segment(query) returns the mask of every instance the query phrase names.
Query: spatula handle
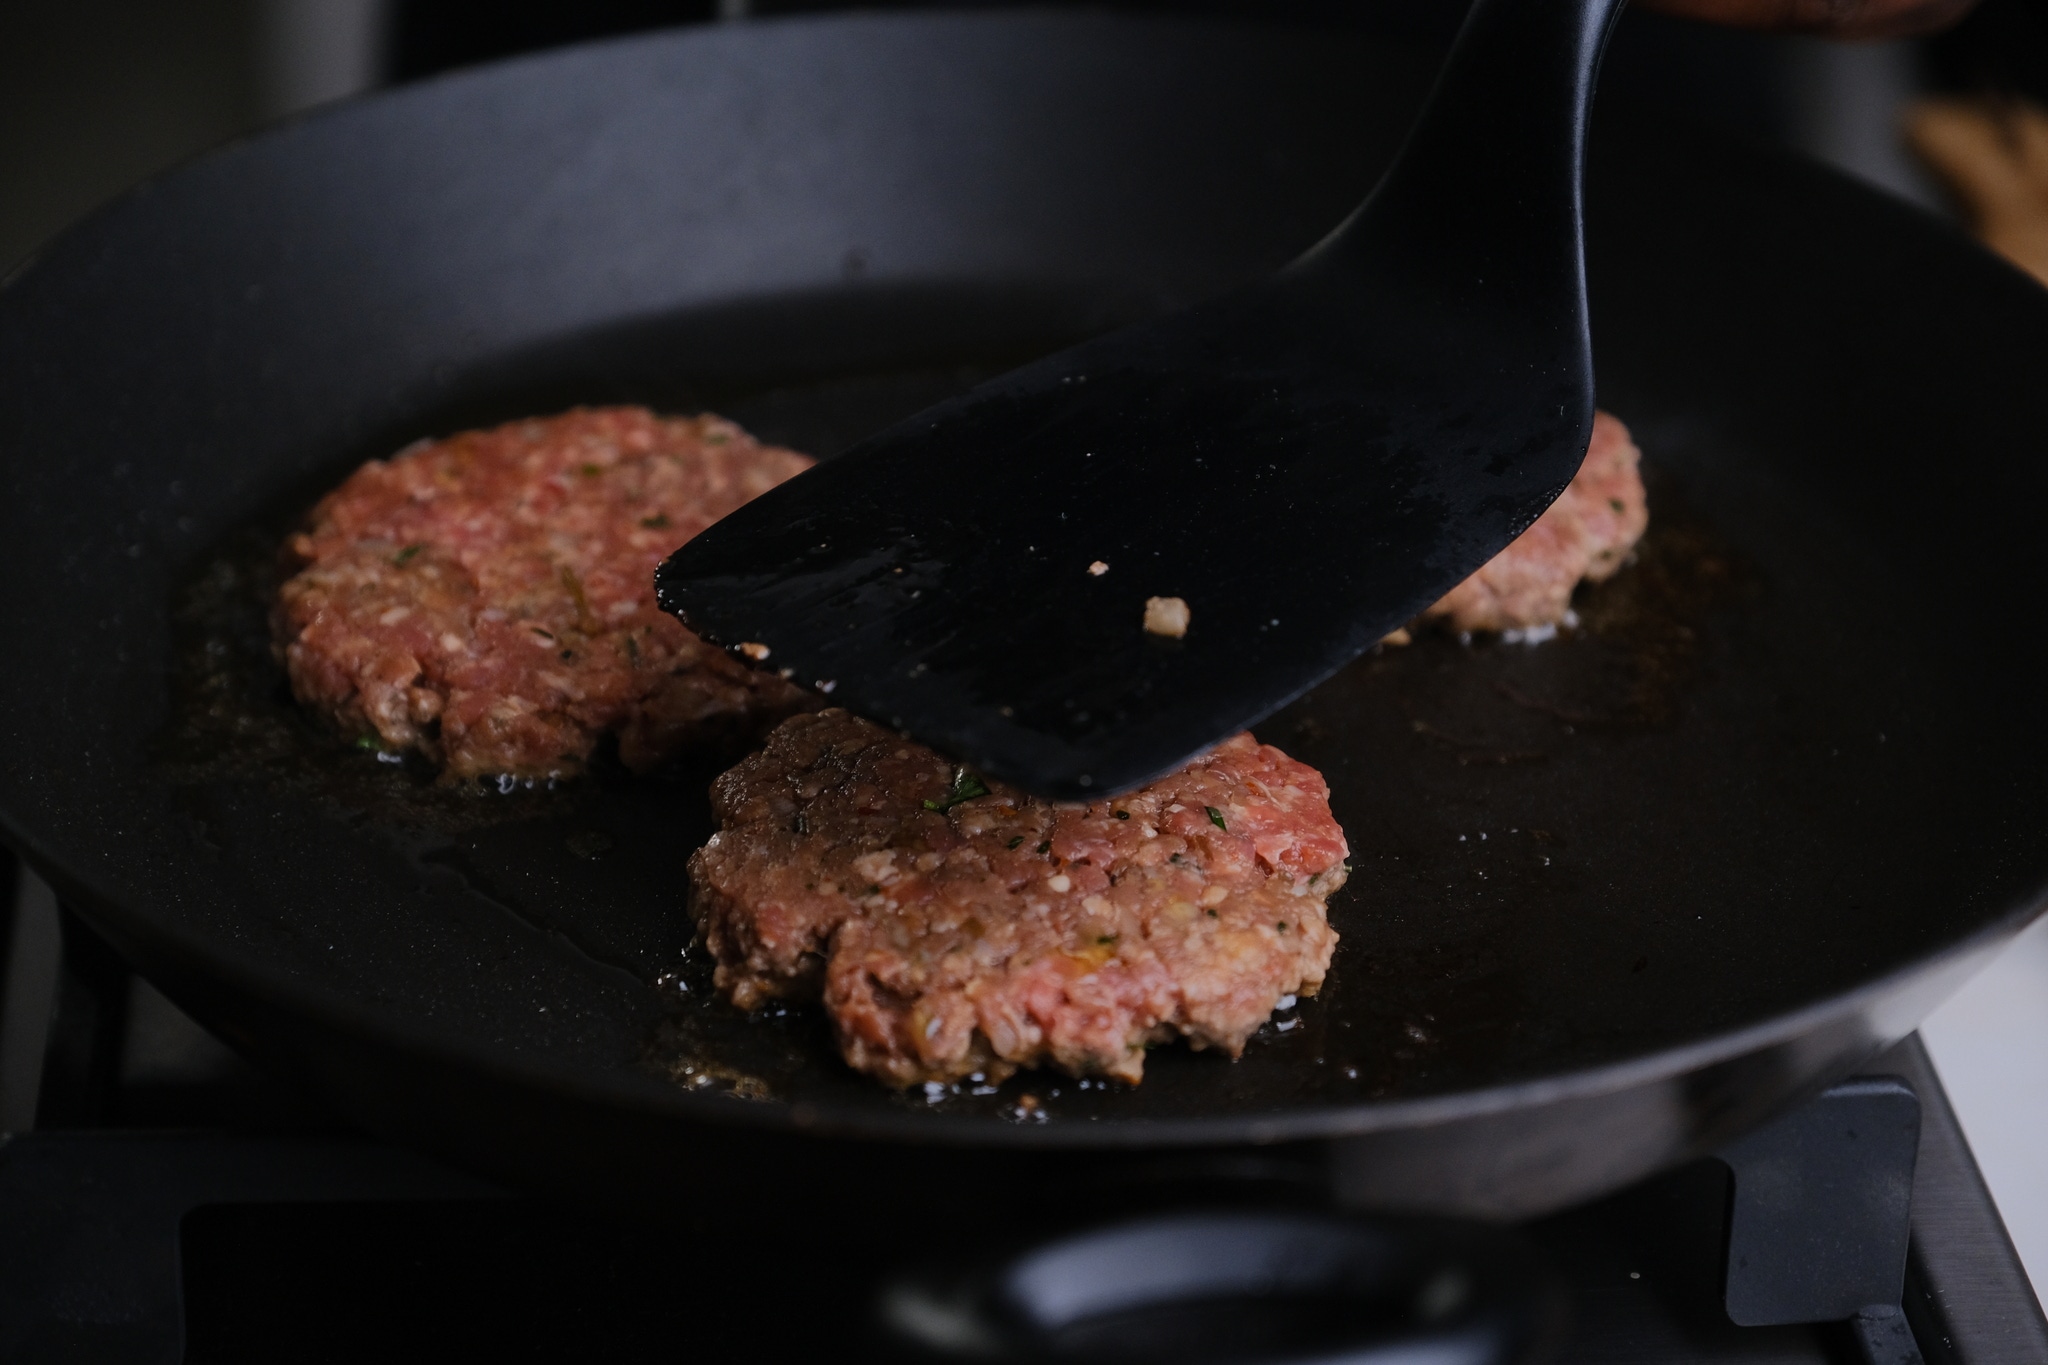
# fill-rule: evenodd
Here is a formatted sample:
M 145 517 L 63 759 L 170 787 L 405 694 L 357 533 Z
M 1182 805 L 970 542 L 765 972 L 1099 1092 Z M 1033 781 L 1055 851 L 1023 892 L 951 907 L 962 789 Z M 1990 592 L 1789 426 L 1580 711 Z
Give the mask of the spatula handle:
M 1581 196 L 1586 130 L 1602 50 L 1625 0 L 1475 0 L 1422 113 L 1394 165 L 1359 209 L 1301 263 L 1306 267 L 1341 272 L 1371 261 L 1381 270 L 1407 261 L 1428 274 L 1433 289 L 1489 294 L 1488 303 L 1539 316 L 1583 316 L 1584 299 Z

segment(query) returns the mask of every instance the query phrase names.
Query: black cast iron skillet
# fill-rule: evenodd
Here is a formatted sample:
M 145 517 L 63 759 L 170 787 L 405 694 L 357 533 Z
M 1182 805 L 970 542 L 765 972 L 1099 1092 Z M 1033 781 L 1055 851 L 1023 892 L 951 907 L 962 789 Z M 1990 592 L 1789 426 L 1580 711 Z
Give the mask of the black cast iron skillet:
M 1426 60 L 1324 33 L 1028 14 L 785 22 L 656 36 L 505 65 L 380 96 L 223 150 L 125 199 L 64 238 L 0 291 L 0 706 L 5 834 L 81 913 L 198 1017 L 370 1127 L 529 1181 L 633 1202 L 858 1178 L 888 1200 L 991 1198 L 1009 1170 L 1059 1168 L 1067 1154 L 1344 1137 L 1339 1175 L 1359 1204 L 1508 1214 L 1560 1205 L 1714 1144 L 1898 1037 L 2035 913 L 2048 864 L 2048 735 L 2035 701 L 2045 651 L 2029 610 L 2048 583 L 2039 516 L 2048 428 L 2048 296 L 1940 225 L 1819 170 L 1601 108 L 1589 174 L 1589 255 L 1602 403 L 1632 422 L 1649 459 L 1654 525 L 1636 566 L 1581 601 L 1582 630 L 1539 648 L 1436 637 L 1366 658 L 1260 731 L 1329 774 L 1357 871 L 1331 909 L 1343 939 L 1323 997 L 1286 1011 L 1238 1063 L 1164 1047 L 1136 1091 L 1027 1074 L 992 1093 L 890 1093 L 844 1070 L 809 1012 L 745 1021 L 709 999 L 683 907 L 683 861 L 705 835 L 709 759 L 654 782 L 609 775 L 561 792 L 445 793 L 299 722 L 264 656 L 261 595 L 274 538 L 353 463 L 425 434 L 586 401 L 719 406 L 760 433 L 824 453 L 1020 357 L 1258 276 L 1308 244 L 1372 183 L 1430 77 Z M 1246 526 L 1253 536 L 1343 535 L 1341 508 L 1308 525 Z

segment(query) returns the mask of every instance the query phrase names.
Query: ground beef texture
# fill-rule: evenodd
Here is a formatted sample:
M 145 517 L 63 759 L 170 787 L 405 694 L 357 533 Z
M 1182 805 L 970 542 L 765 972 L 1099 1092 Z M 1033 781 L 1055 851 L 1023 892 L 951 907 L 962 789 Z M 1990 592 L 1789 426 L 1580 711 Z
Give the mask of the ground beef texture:
M 807 695 L 773 673 L 750 669 L 699 639 L 654 603 L 653 574 L 661 559 L 712 522 L 812 464 L 801 454 L 761 444 L 716 415 L 669 419 L 635 407 L 584 409 L 420 443 L 362 467 L 319 503 L 284 551 L 288 572 L 273 611 L 274 638 L 296 697 L 366 745 L 393 752 L 415 749 L 439 763 L 448 778 L 553 779 L 577 774 L 607 732 L 630 769 L 649 770 L 698 739 L 748 737 L 810 703 Z
M 1574 589 L 1583 581 L 1604 581 L 1621 567 L 1647 527 L 1648 513 L 1638 450 L 1624 424 L 1609 413 L 1598 412 L 1586 460 L 1564 493 L 1514 542 L 1424 613 L 1424 622 L 1440 621 L 1455 630 L 1468 632 L 1522 630 L 1559 624 L 1567 618 Z
M 744 1010 L 776 998 L 823 999 L 847 1063 L 893 1086 L 1006 1076 L 1018 1068 L 1047 1064 L 1072 1074 L 1140 1080 L 1148 1046 L 1177 1037 L 1234 1056 L 1287 995 L 1313 995 L 1325 976 L 1336 939 L 1325 901 L 1345 881 L 1347 847 L 1318 772 L 1242 733 L 1145 789 L 1087 804 L 1057 804 L 980 780 L 935 752 L 836 708 L 784 721 L 761 750 L 719 778 L 712 795 L 721 830 L 690 861 L 693 915 L 716 964 L 716 987 Z

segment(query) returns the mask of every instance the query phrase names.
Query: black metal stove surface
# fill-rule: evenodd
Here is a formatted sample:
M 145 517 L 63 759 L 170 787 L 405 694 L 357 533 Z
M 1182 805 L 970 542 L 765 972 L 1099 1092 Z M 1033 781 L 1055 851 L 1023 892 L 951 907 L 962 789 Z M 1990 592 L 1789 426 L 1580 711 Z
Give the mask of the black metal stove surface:
M 763 1190 L 759 1218 L 743 1226 L 632 1218 L 548 1205 L 362 1137 L 248 1069 L 159 998 L 29 880 L 0 933 L 0 1121 L 15 1130 L 0 1148 L 0 1360 L 79 1363 L 648 1358 L 889 1360 L 903 1354 L 874 1328 L 877 1285 L 900 1266 L 985 1255 L 991 1233 L 966 1195 L 957 1222 L 880 1228 L 822 1206 L 784 1207 Z M 1547 1359 L 1578 1362 L 2048 1362 L 2048 1329 L 1917 1038 L 1865 1068 L 1875 1079 L 1840 1086 L 1759 1137 L 1596 1202 L 1521 1229 L 1564 1287 L 1567 1320 Z M 1160 1188 L 1249 1203 L 1330 1204 L 1341 1185 L 1342 1152 L 1305 1146 L 1179 1170 Z M 1897 1285 L 1910 1194 L 1910 1238 L 1900 1316 L 1881 1302 L 1856 1319 L 1739 1327 L 1735 1321 L 1845 1311 L 1871 1277 Z M 1079 1187 L 1051 1220 L 1098 1215 L 1103 1192 Z M 1861 1148 L 1845 1160 L 1840 1133 L 1854 1126 Z M 1903 1117 L 1919 1140 L 1882 1139 Z

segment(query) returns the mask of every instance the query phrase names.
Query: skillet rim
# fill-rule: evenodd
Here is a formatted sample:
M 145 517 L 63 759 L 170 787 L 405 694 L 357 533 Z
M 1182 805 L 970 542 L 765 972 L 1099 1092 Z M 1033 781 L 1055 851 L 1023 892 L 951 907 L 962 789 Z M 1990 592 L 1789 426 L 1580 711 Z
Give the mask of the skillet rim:
M 644 1114 L 676 1113 L 711 1127 L 985 1150 L 1179 1148 L 1357 1137 L 1435 1127 L 1634 1091 L 1794 1043 L 1832 1023 L 1880 1020 L 1884 1004 L 1919 994 L 1945 999 L 2048 908 L 2048 879 L 2027 902 L 2009 909 L 1952 945 L 1817 1002 L 1698 1040 L 1634 1058 L 1508 1084 L 1401 1100 L 1304 1107 L 1279 1115 L 1214 1115 L 1200 1118 L 1075 1120 L 1026 1125 L 975 1115 L 869 1109 L 846 1111 L 801 1101 L 753 1101 L 681 1089 L 650 1074 L 608 1073 L 600 1080 L 506 1050 L 410 1032 L 346 995 L 305 982 L 281 987 L 277 975 L 185 941 L 196 937 L 120 910 L 56 866 L 0 811 L 0 834 L 58 893 L 60 901 L 101 930 L 95 915 L 142 920 L 147 934 L 205 964 L 204 972 L 264 1007 L 304 1017 L 316 1025 L 495 1080 L 524 1083 L 563 1098 Z M 1914 1010 L 1915 1023 L 1902 1030 L 1868 1029 L 1867 1058 L 1909 1034 L 1926 1011 Z M 84 898 L 64 895 L 69 886 L 85 892 Z

